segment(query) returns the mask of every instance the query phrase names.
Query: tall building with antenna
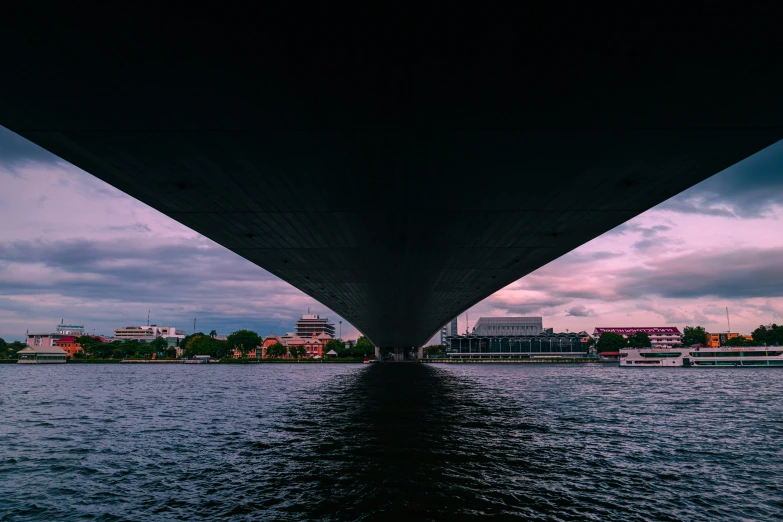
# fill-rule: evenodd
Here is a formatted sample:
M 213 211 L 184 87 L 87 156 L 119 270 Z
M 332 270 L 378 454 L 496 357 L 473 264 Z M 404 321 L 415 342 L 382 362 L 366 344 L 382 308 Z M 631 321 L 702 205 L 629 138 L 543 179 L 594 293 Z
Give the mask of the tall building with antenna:
M 454 317 L 449 324 L 443 326 L 441 330 L 440 341 L 440 345 L 447 345 L 446 337 L 459 335 L 458 328 L 458 321 L 457 317 Z
M 296 323 L 295 330 L 297 335 L 304 338 L 310 338 L 313 334 L 318 335 L 324 333 L 332 337 L 335 337 L 335 326 L 326 317 L 322 318 L 317 314 L 308 314 L 303 315 Z

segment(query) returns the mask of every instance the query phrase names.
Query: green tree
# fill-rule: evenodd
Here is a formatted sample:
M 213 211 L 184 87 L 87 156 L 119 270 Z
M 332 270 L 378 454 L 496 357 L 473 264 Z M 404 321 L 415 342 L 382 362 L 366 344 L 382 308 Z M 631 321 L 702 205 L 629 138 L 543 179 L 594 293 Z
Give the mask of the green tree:
M 121 348 L 123 352 L 123 357 L 127 358 L 135 356 L 142 350 L 142 345 L 137 339 L 131 339 L 124 342 Z
M 375 347 L 367 337 L 361 336 L 357 341 L 356 346 L 352 350 L 353 353 L 357 354 L 357 356 L 369 356 L 374 355 Z
M 622 335 L 611 332 L 603 332 L 601 335 L 597 343 L 597 352 L 616 352 L 627 346 L 627 341 Z
M 209 335 L 211 338 L 215 338 L 217 335 L 216 329 L 215 331 L 214 329 L 210 331 Z
M 773 324 L 768 327 L 762 326 L 753 331 L 752 335 L 754 345 L 779 346 L 783 345 L 783 327 L 776 324 Z
M 229 345 L 227 341 L 215 339 L 202 333 L 200 333 L 188 337 L 186 341 L 179 342 L 183 352 L 186 357 L 192 357 L 195 355 L 208 355 L 217 359 L 221 359 L 230 355 L 233 349 Z
M 696 344 L 707 345 L 707 332 L 702 326 L 685 326 L 683 333 L 682 345 L 686 347 L 695 345 Z
M 295 346 L 289 348 L 289 352 L 293 358 L 298 359 L 296 358 L 305 357 L 306 355 L 306 349 L 302 346 Z
M 248 330 L 240 330 L 230 334 L 227 339 L 230 346 L 238 350 L 245 356 L 250 351 L 259 346 L 260 342 L 260 337 L 256 332 Z
M 5 358 L 9 357 L 7 352 L 8 350 L 6 341 L 4 339 L 0 338 L 0 358 Z
M 96 338 L 91 336 L 86 335 L 82 335 L 75 338 L 75 342 L 78 343 L 87 355 L 92 355 L 95 350 L 95 348 L 102 344 L 100 338 Z
M 636 332 L 636 333 L 629 335 L 627 339 L 627 346 L 634 348 L 647 348 L 652 346 L 652 344 L 648 334 L 645 332 Z
M 734 337 L 727 340 L 726 346 L 734 347 L 753 346 L 756 344 L 754 341 L 747 339 L 741 336 L 737 336 L 739 337 Z
M 434 357 L 439 356 L 443 354 L 445 350 L 445 346 L 438 344 L 434 345 L 429 345 L 424 347 L 423 350 L 424 354 L 429 357 Z
M 267 356 L 272 357 L 284 357 L 288 351 L 285 345 L 279 343 L 275 343 L 267 348 L 266 351 Z
M 166 351 L 166 357 L 171 358 L 175 358 L 177 352 L 175 347 L 168 347 Z
M 347 351 L 343 342 L 343 341 L 336 339 L 330 339 L 326 344 L 323 349 L 323 355 L 325 356 L 329 351 L 334 350 L 338 355 L 338 357 L 343 357 L 347 355 L 351 351 L 350 347 Z
M 150 348 L 156 353 L 164 353 L 168 348 L 168 342 L 164 338 L 159 336 L 154 340 L 149 343 Z

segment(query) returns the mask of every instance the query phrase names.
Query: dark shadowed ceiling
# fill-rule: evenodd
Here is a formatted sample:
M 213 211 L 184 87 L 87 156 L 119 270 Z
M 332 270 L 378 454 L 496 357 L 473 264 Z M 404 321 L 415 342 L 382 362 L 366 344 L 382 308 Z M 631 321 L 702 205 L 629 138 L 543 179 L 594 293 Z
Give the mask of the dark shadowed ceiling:
M 783 109 L 774 20 L 763 13 L 743 16 L 706 13 L 694 19 L 647 17 L 615 23 L 585 19 L 575 13 L 564 19 L 514 19 L 498 15 L 434 23 L 408 18 L 330 21 L 330 13 L 311 13 L 294 24 L 254 11 L 227 18 L 204 13 L 100 13 L 90 22 L 65 13 L 46 23 L 26 12 L 0 22 L 0 46 L 3 50 L 0 90 L 0 123 L 273 273 L 333 309 L 382 347 L 418 346 L 453 317 L 500 288 L 711 175 L 783 138 Z

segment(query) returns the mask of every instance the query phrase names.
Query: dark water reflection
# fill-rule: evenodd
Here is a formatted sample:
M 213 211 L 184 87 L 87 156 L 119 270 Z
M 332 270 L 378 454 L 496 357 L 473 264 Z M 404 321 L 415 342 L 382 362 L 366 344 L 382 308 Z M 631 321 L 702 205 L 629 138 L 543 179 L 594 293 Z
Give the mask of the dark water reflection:
M 613 367 L 551 365 L 464 365 L 449 367 L 389 364 L 362 366 L 325 365 L 173 366 L 82 366 L 36 367 L 0 366 L 0 520 L 180 520 L 203 519 L 261 520 L 468 520 L 485 517 L 506 520 L 783 520 L 783 408 L 780 404 L 783 371 L 751 369 L 685 370 L 630 370 Z

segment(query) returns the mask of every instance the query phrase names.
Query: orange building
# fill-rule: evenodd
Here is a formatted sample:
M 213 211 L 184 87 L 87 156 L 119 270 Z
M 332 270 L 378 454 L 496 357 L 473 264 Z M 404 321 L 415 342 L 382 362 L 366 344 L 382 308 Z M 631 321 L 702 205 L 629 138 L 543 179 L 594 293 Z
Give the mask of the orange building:
M 313 333 L 310 337 L 302 337 L 294 333 L 288 333 L 282 336 L 273 334 L 263 339 L 261 346 L 252 350 L 247 352 L 246 357 L 251 358 L 266 358 L 266 350 L 271 346 L 278 343 L 289 348 L 302 346 L 305 350 L 305 357 L 312 358 L 321 358 L 324 354 L 324 347 L 333 337 L 324 333 L 317 334 Z M 238 350 L 234 350 L 233 357 L 238 358 L 242 355 Z M 285 356 L 285 358 L 290 358 L 290 353 Z
M 63 336 L 55 341 L 55 346 L 59 347 L 65 351 L 67 357 L 73 357 L 77 353 L 84 353 L 84 350 L 81 345 L 77 342 L 75 336 Z M 110 339 L 98 336 L 91 335 L 91 337 L 105 343 L 110 341 Z
M 743 337 L 747 339 L 752 339 L 752 336 L 743 336 L 738 333 L 706 333 L 706 347 L 714 348 L 726 345 L 729 339 L 739 337 Z
M 84 351 L 80 344 L 76 342 L 75 336 L 64 336 L 55 341 L 55 345 L 65 351 L 67 357 L 73 357 L 75 354 L 80 352 L 83 353 Z

